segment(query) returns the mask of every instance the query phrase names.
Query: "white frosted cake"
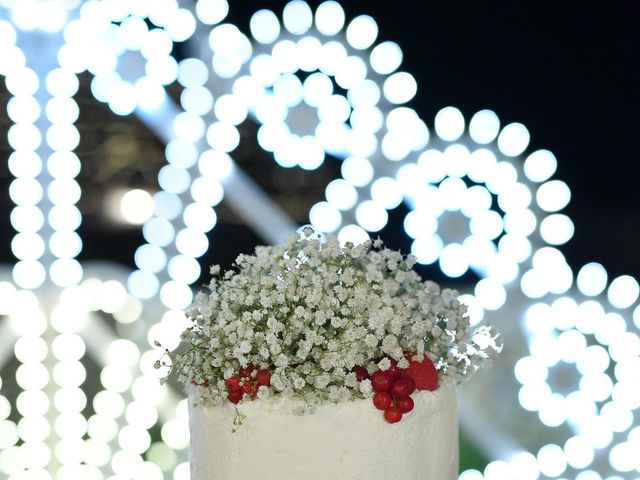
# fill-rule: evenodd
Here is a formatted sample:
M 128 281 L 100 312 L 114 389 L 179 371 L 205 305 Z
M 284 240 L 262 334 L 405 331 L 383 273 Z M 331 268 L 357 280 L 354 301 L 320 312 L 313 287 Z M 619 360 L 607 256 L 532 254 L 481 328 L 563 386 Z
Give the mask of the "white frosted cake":
M 182 349 L 168 353 L 170 366 L 177 379 L 188 386 L 191 435 L 191 480 L 456 480 L 458 472 L 458 428 L 455 385 L 470 375 L 491 352 L 501 349 L 488 327 L 471 332 L 465 306 L 458 301 L 458 293 L 422 279 L 413 269 L 415 258 L 384 248 L 381 241 L 341 245 L 335 237 L 322 239 L 307 227 L 278 247 L 257 247 L 255 255 L 240 255 L 231 271 L 221 274 L 218 266 L 211 269 L 213 279 L 187 314 L 192 324 L 183 334 Z
M 415 409 L 398 424 L 384 422 L 368 400 L 358 400 L 337 404 L 321 405 L 314 412 L 297 413 L 292 410 L 295 403 L 288 400 L 278 399 L 257 400 L 239 405 L 238 410 L 245 417 L 241 427 L 234 432 L 235 409 L 228 405 L 209 407 L 194 407 L 190 401 L 191 453 L 191 478 L 195 480 L 275 479 L 282 480 L 390 480 L 456 480 L 458 473 L 458 428 L 454 385 L 450 382 L 433 392 L 423 391 L 414 394 Z

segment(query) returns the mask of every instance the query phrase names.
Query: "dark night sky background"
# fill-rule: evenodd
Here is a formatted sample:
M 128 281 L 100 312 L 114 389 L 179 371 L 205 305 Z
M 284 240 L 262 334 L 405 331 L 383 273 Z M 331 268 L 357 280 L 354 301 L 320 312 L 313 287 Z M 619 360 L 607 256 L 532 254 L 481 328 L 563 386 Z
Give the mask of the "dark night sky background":
M 517 121 L 527 125 L 532 137 L 530 149 L 546 148 L 554 152 L 560 164 L 556 176 L 568 183 L 573 193 L 572 202 L 566 210 L 576 225 L 575 237 L 563 250 L 571 266 L 578 268 L 589 260 L 604 263 L 612 277 L 626 273 L 640 278 L 640 258 L 637 252 L 640 241 L 640 189 L 638 185 L 638 145 L 640 72 L 637 51 L 640 44 L 638 5 L 637 1 L 585 2 L 570 1 L 500 2 L 451 0 L 422 2 L 404 0 L 386 1 L 349 0 L 343 3 L 349 20 L 359 14 L 370 14 L 380 26 L 379 40 L 395 40 L 404 50 L 403 69 L 413 74 L 419 83 L 418 94 L 411 104 L 431 127 L 436 111 L 447 105 L 457 106 L 467 118 L 480 109 L 489 108 L 497 113 L 503 124 Z M 103 233 L 83 227 L 79 230 L 86 245 L 80 259 L 103 258 L 105 252 L 113 259 L 133 266 L 133 252 L 143 241 L 139 230 Z M 226 263 L 239 253 L 250 250 L 260 240 L 247 228 L 221 223 L 210 235 L 218 254 L 204 256 L 203 263 Z M 250 14 L 261 8 L 270 8 L 280 15 L 286 1 L 237 1 L 233 1 L 229 18 L 247 32 Z M 9 245 L 13 232 L 8 231 L 8 211 L 2 214 L 3 236 L 0 263 L 13 261 Z M 392 220 L 384 233 L 396 247 L 408 248 L 408 240 L 401 239 L 400 222 Z M 4 178 L 2 195 L 8 200 L 8 178 Z M 116 249 L 112 248 L 114 240 L 122 244 Z

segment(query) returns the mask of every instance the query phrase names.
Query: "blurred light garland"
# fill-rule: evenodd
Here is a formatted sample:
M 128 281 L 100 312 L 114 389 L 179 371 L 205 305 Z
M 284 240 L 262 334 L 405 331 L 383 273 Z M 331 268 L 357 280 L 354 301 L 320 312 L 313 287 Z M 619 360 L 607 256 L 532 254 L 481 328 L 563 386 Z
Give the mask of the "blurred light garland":
M 22 391 L 15 405 L 22 418 L 18 425 L 8 420 L 12 405 L 0 395 L 0 470 L 11 478 L 45 478 L 54 465 L 60 478 L 99 478 L 110 474 L 147 478 L 189 478 L 184 458 L 188 440 L 185 405 L 155 383 L 153 340 L 173 348 L 185 321 L 180 311 L 192 301 L 191 286 L 200 275 L 199 257 L 210 247 L 206 235 L 218 221 L 213 208 L 224 199 L 240 209 L 237 191 L 258 196 L 229 156 L 241 141 L 237 126 L 249 116 L 259 122 L 258 142 L 282 168 L 318 169 L 327 153 L 342 158 L 341 177 L 327 185 L 325 200 L 311 207 L 310 222 L 322 232 L 336 232 L 342 241 L 360 241 L 385 227 L 389 212 L 403 202 L 410 208 L 403 225 L 420 264 L 438 264 L 444 274 L 455 279 L 471 269 L 483 278 L 464 296 L 475 324 L 516 297 L 529 299 L 521 324 L 530 352 L 516 363 L 513 373 L 520 384 L 519 402 L 551 429 L 566 424 L 573 433 L 562 445 L 544 444 L 536 452 L 502 453 L 481 472 L 469 470 L 459 479 L 556 478 L 566 475 L 582 480 L 605 479 L 593 469 L 600 459 L 622 475 L 639 474 L 640 432 L 637 427 L 640 311 L 638 281 L 626 275 L 609 281 L 604 267 L 591 262 L 575 275 L 558 248 L 573 237 L 574 225 L 562 211 L 572 197 L 568 185 L 554 178 L 557 160 L 547 149 L 528 153 L 529 132 L 520 122 L 502 126 L 496 113 L 484 109 L 467 120 L 456 107 L 445 107 L 435 116 L 433 136 L 417 112 L 406 106 L 418 90 L 412 74 L 401 71 L 402 49 L 392 41 L 377 42 L 376 20 L 363 14 L 348 22 L 338 2 L 325 1 L 314 11 L 303 1 L 288 2 L 281 17 L 266 9 L 251 16 L 251 39 L 225 20 L 229 7 L 225 0 L 201 0 L 195 4 L 167 0 L 131 4 L 121 0 L 49 2 L 3 0 L 0 24 L 0 69 L 12 98 L 9 103 L 12 187 L 15 264 L 12 281 L 0 282 L 0 312 L 11 319 L 0 338 L 17 337 L 15 356 L 22 363 L 15 376 Z M 142 228 L 146 242 L 135 253 L 136 271 L 126 275 L 103 268 L 91 273 L 75 260 L 83 245 L 75 231 L 82 221 L 77 207 L 79 162 L 73 151 L 78 144 L 76 90 L 78 73 L 92 73 L 91 93 L 118 115 L 135 113 L 166 142 L 167 165 L 159 173 L 160 191 L 154 196 L 155 214 Z M 126 340 L 111 337 L 93 312 L 103 311 L 125 325 L 142 322 L 156 294 L 167 310 L 142 339 Z M 92 399 L 95 415 L 86 419 L 79 414 L 88 400 L 83 390 L 85 350 L 100 361 L 102 390 Z M 291 230 L 292 224 L 263 195 L 266 222 L 254 218 L 256 227 L 273 242 Z M 575 369 L 577 387 L 569 392 L 554 391 L 550 376 L 561 363 Z M 59 65 L 48 65 L 31 57 L 38 39 L 45 39 Z M 178 62 L 172 57 L 173 43 L 195 40 L 197 55 Z M 168 97 L 164 87 L 176 81 L 183 87 L 179 106 Z M 151 445 L 148 429 L 161 420 L 162 442 Z M 60 289 L 42 301 L 46 277 Z

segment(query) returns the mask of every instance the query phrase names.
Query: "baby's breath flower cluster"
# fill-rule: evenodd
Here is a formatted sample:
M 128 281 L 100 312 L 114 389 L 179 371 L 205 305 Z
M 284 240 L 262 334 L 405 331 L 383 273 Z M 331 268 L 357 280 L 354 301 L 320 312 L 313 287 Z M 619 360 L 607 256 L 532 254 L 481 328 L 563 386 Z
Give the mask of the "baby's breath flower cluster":
M 183 333 L 183 351 L 169 354 L 178 380 L 193 387 L 201 402 L 220 405 L 227 397 L 224 381 L 249 365 L 268 370 L 271 375 L 270 388 L 261 386 L 257 396 L 282 395 L 299 398 L 311 406 L 326 402 L 338 402 L 371 396 L 370 380 L 358 381 L 353 366 L 363 366 L 370 374 L 379 369 L 387 370 L 393 357 L 403 368 L 408 352 L 419 360 L 425 354 L 434 362 L 441 378 L 450 376 L 458 382 L 466 377 L 498 348 L 490 329 L 470 332 L 466 308 L 457 300 L 458 292 L 446 289 L 441 292 L 437 284 L 422 280 L 412 268 L 416 259 L 383 247 L 380 239 L 355 246 L 348 243 L 342 248 L 333 236 L 322 242 L 307 228 L 301 235 L 293 235 L 283 245 L 256 248 L 255 255 L 239 255 L 234 270 L 221 274 L 218 266 L 211 269 L 213 277 L 206 292 L 199 293 L 194 307 L 187 313 L 193 325 Z

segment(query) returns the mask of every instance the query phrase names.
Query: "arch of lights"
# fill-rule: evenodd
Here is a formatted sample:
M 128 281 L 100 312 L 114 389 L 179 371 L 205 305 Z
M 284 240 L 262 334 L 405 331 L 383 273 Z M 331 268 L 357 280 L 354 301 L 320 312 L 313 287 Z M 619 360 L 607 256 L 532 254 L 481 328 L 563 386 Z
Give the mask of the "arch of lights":
M 7 420 L 13 406 L 0 394 L 0 471 L 12 478 L 51 478 L 47 470 L 62 478 L 164 478 L 189 478 L 184 452 L 188 442 L 185 403 L 155 381 L 153 339 L 173 347 L 184 320 L 180 312 L 192 300 L 191 285 L 201 274 L 197 260 L 209 247 L 206 233 L 216 226 L 215 206 L 224 198 L 269 241 L 279 241 L 294 225 L 236 168 L 230 155 L 240 141 L 237 127 L 249 114 L 259 122 L 258 142 L 282 166 L 313 170 L 323 163 L 325 152 L 342 158 L 341 177 L 328 184 L 325 199 L 310 210 L 310 222 L 323 232 L 336 232 L 342 240 L 360 240 L 386 226 L 389 211 L 404 201 L 411 209 L 403 224 L 419 263 L 436 263 L 452 279 L 471 269 L 483 278 L 461 299 L 470 305 L 473 323 L 519 299 L 528 354 L 514 364 L 521 406 L 550 429 L 566 426 L 571 435 L 530 452 L 517 445 L 492 453 L 496 459 L 483 471 L 464 471 L 459 479 L 546 478 L 603 479 L 597 471 L 620 472 L 607 480 L 639 475 L 640 430 L 637 426 L 640 310 L 638 281 L 626 275 L 609 281 L 604 267 L 592 262 L 574 274 L 558 247 L 573 237 L 573 222 L 561 212 L 571 199 L 567 184 L 554 178 L 556 158 L 546 149 L 528 153 L 529 133 L 519 122 L 503 126 L 494 112 L 483 109 L 467 121 L 458 109 L 447 106 L 436 115 L 433 135 L 415 111 L 406 106 L 418 90 L 414 77 L 400 70 L 403 51 L 392 41 L 377 43 L 377 24 L 365 14 L 347 22 L 338 2 L 323 2 L 314 13 L 304 1 L 287 3 L 281 18 L 266 9 L 255 13 L 250 21 L 251 39 L 225 20 L 229 7 L 225 0 L 126 2 L 121 0 L 46 2 L 1 0 L 0 5 L 0 72 L 12 97 L 6 109 L 13 124 L 9 131 L 11 183 L 14 266 L 0 283 L 0 314 L 9 318 L 0 325 L 0 343 L 11 346 L 20 365 L 15 378 L 22 391 L 16 401 L 20 422 Z M 92 73 L 91 93 L 118 115 L 135 113 L 167 142 L 167 163 L 157 178 L 161 189 L 154 197 L 155 215 L 142 227 L 146 242 L 135 254 L 136 271 L 128 273 L 109 265 L 82 265 L 75 260 L 83 245 L 75 230 L 80 226 L 77 145 L 77 73 Z M 94 415 L 84 418 L 85 353 L 101 364 L 101 390 L 92 400 Z M 578 382 L 573 392 L 554 392 L 550 376 L 560 366 L 574 368 Z M 99 313 L 112 315 L 119 324 L 142 326 L 125 341 L 103 325 Z M 184 42 L 192 56 L 178 63 L 171 55 L 174 42 Z M 183 86 L 180 105 L 174 104 L 163 87 L 177 81 Z M 162 422 L 162 442 L 150 446 L 149 428 Z M 50 55 L 31 55 L 37 48 L 47 48 Z

